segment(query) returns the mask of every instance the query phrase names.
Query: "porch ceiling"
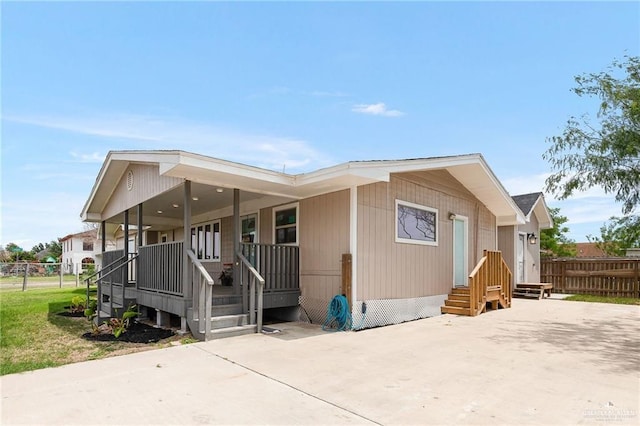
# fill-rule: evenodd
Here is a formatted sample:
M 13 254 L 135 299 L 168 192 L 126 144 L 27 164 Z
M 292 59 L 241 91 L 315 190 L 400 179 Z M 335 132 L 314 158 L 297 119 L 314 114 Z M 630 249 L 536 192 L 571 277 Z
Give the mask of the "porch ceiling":
M 169 229 L 182 226 L 184 210 L 184 185 L 180 185 L 142 203 L 143 221 L 143 226 L 151 226 L 155 230 Z M 191 188 L 191 209 L 192 217 L 196 217 L 215 210 L 230 209 L 233 204 L 233 189 L 193 182 Z M 263 194 L 241 191 L 240 196 L 241 203 L 254 201 L 263 198 Z M 137 208 L 129 208 L 129 220 L 131 225 L 137 225 Z M 105 221 L 118 224 L 124 223 L 124 212 Z

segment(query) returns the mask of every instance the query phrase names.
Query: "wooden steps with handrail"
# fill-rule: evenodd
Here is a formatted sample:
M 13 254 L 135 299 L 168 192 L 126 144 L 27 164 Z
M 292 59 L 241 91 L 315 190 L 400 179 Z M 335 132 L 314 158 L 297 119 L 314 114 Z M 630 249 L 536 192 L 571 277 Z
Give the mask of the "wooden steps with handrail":
M 475 316 L 486 311 L 488 303 L 492 309 L 507 308 L 511 307 L 511 272 L 503 259 L 500 251 L 491 251 L 485 250 L 484 255 L 469 276 L 469 287 L 459 287 L 453 288 L 441 309 L 441 313 Z

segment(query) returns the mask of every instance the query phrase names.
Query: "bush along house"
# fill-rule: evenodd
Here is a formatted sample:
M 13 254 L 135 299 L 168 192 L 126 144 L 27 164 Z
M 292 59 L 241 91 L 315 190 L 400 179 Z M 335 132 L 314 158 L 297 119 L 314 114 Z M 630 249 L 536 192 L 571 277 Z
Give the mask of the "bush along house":
M 415 159 L 350 162 L 304 174 L 291 175 L 182 151 L 113 151 L 108 154 L 81 214 L 83 221 L 100 223 L 101 241 L 117 240 L 116 250 L 102 249 L 98 259 L 100 270 L 90 279 L 98 284 L 99 321 L 115 315 L 134 303 L 160 326 L 172 320 L 201 340 L 261 330 L 263 316 L 322 324 L 335 295 L 345 295 L 356 328 L 370 328 L 437 315 L 442 312 L 476 315 L 488 308 L 511 306 L 511 273 L 498 251 L 498 227 L 525 224 L 524 216 L 480 154 Z

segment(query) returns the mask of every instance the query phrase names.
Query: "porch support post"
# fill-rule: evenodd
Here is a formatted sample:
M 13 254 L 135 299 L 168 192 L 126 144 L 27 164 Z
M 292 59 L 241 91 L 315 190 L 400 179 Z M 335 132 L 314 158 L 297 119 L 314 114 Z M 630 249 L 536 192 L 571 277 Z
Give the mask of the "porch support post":
M 141 202 L 137 207 L 137 218 L 138 236 L 137 241 L 138 239 L 138 247 L 141 247 L 143 244 L 143 206 Z
M 140 202 L 137 207 L 137 244 L 138 249 L 137 251 L 139 255 L 140 249 L 143 244 L 143 206 Z M 135 287 L 138 288 L 139 277 L 140 271 L 140 257 L 138 256 L 135 261 Z
M 183 296 L 186 300 L 187 306 L 191 305 L 193 293 L 193 290 L 191 286 L 191 268 L 189 267 L 188 250 L 191 250 L 191 203 L 192 199 L 191 192 L 191 181 L 185 179 L 184 188 L 184 196 L 183 205 L 184 209 L 183 218 L 183 233 L 184 237 L 182 261 L 183 265 Z
M 106 250 L 106 221 L 102 221 L 101 224 L 101 253 L 104 253 Z
M 240 293 L 240 278 L 239 263 L 236 255 L 239 251 L 240 219 L 239 211 L 240 199 L 240 190 L 234 187 L 233 208 L 233 260 L 234 264 L 233 271 L 233 286 L 235 295 Z
M 357 272 L 357 248 L 358 236 L 357 234 L 358 224 L 357 220 L 358 216 L 357 205 L 358 207 L 358 190 L 357 186 L 352 186 L 350 189 L 350 243 L 349 241 L 351 257 L 351 296 L 352 303 L 351 308 L 353 317 L 354 315 L 362 316 L 356 312 L 354 305 L 357 302 L 357 285 L 358 281 Z
M 129 242 L 129 212 L 127 208 L 124 213 L 124 251 L 125 261 L 129 260 L 128 259 L 129 251 L 128 240 Z

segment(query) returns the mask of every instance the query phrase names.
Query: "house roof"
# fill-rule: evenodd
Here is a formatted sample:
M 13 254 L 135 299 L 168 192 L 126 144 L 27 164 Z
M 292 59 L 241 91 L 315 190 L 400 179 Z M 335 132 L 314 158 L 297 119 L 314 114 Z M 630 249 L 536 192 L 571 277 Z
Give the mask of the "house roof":
M 531 214 L 535 214 L 541 229 L 549 229 L 553 227 L 553 222 L 542 192 L 535 192 L 526 194 L 516 195 L 512 197 L 514 201 L 523 213 L 527 222 L 530 222 Z
M 576 249 L 576 257 L 581 258 L 603 257 L 607 257 L 607 254 L 601 249 L 597 247 L 595 243 L 587 242 L 583 242 L 579 243 L 575 243 Z
M 113 151 L 109 152 L 97 177 L 90 195 L 81 212 L 82 219 L 96 221 L 105 220 L 99 216 L 113 193 L 115 185 L 120 181 L 130 164 L 154 164 L 159 166 L 159 174 L 217 187 L 234 188 L 247 192 L 291 199 L 301 199 L 362 185 L 378 182 L 389 182 L 391 174 L 431 170 L 446 170 L 481 201 L 497 218 L 498 225 L 510 225 L 526 223 L 522 213 L 489 167 L 481 154 L 476 154 L 399 160 L 353 161 L 307 173 L 292 175 L 183 151 L 157 151 Z
M 93 230 L 89 230 L 73 234 L 69 234 L 63 237 L 58 239 L 60 243 L 74 237 L 84 238 L 86 237 L 97 238 L 97 231 Z

